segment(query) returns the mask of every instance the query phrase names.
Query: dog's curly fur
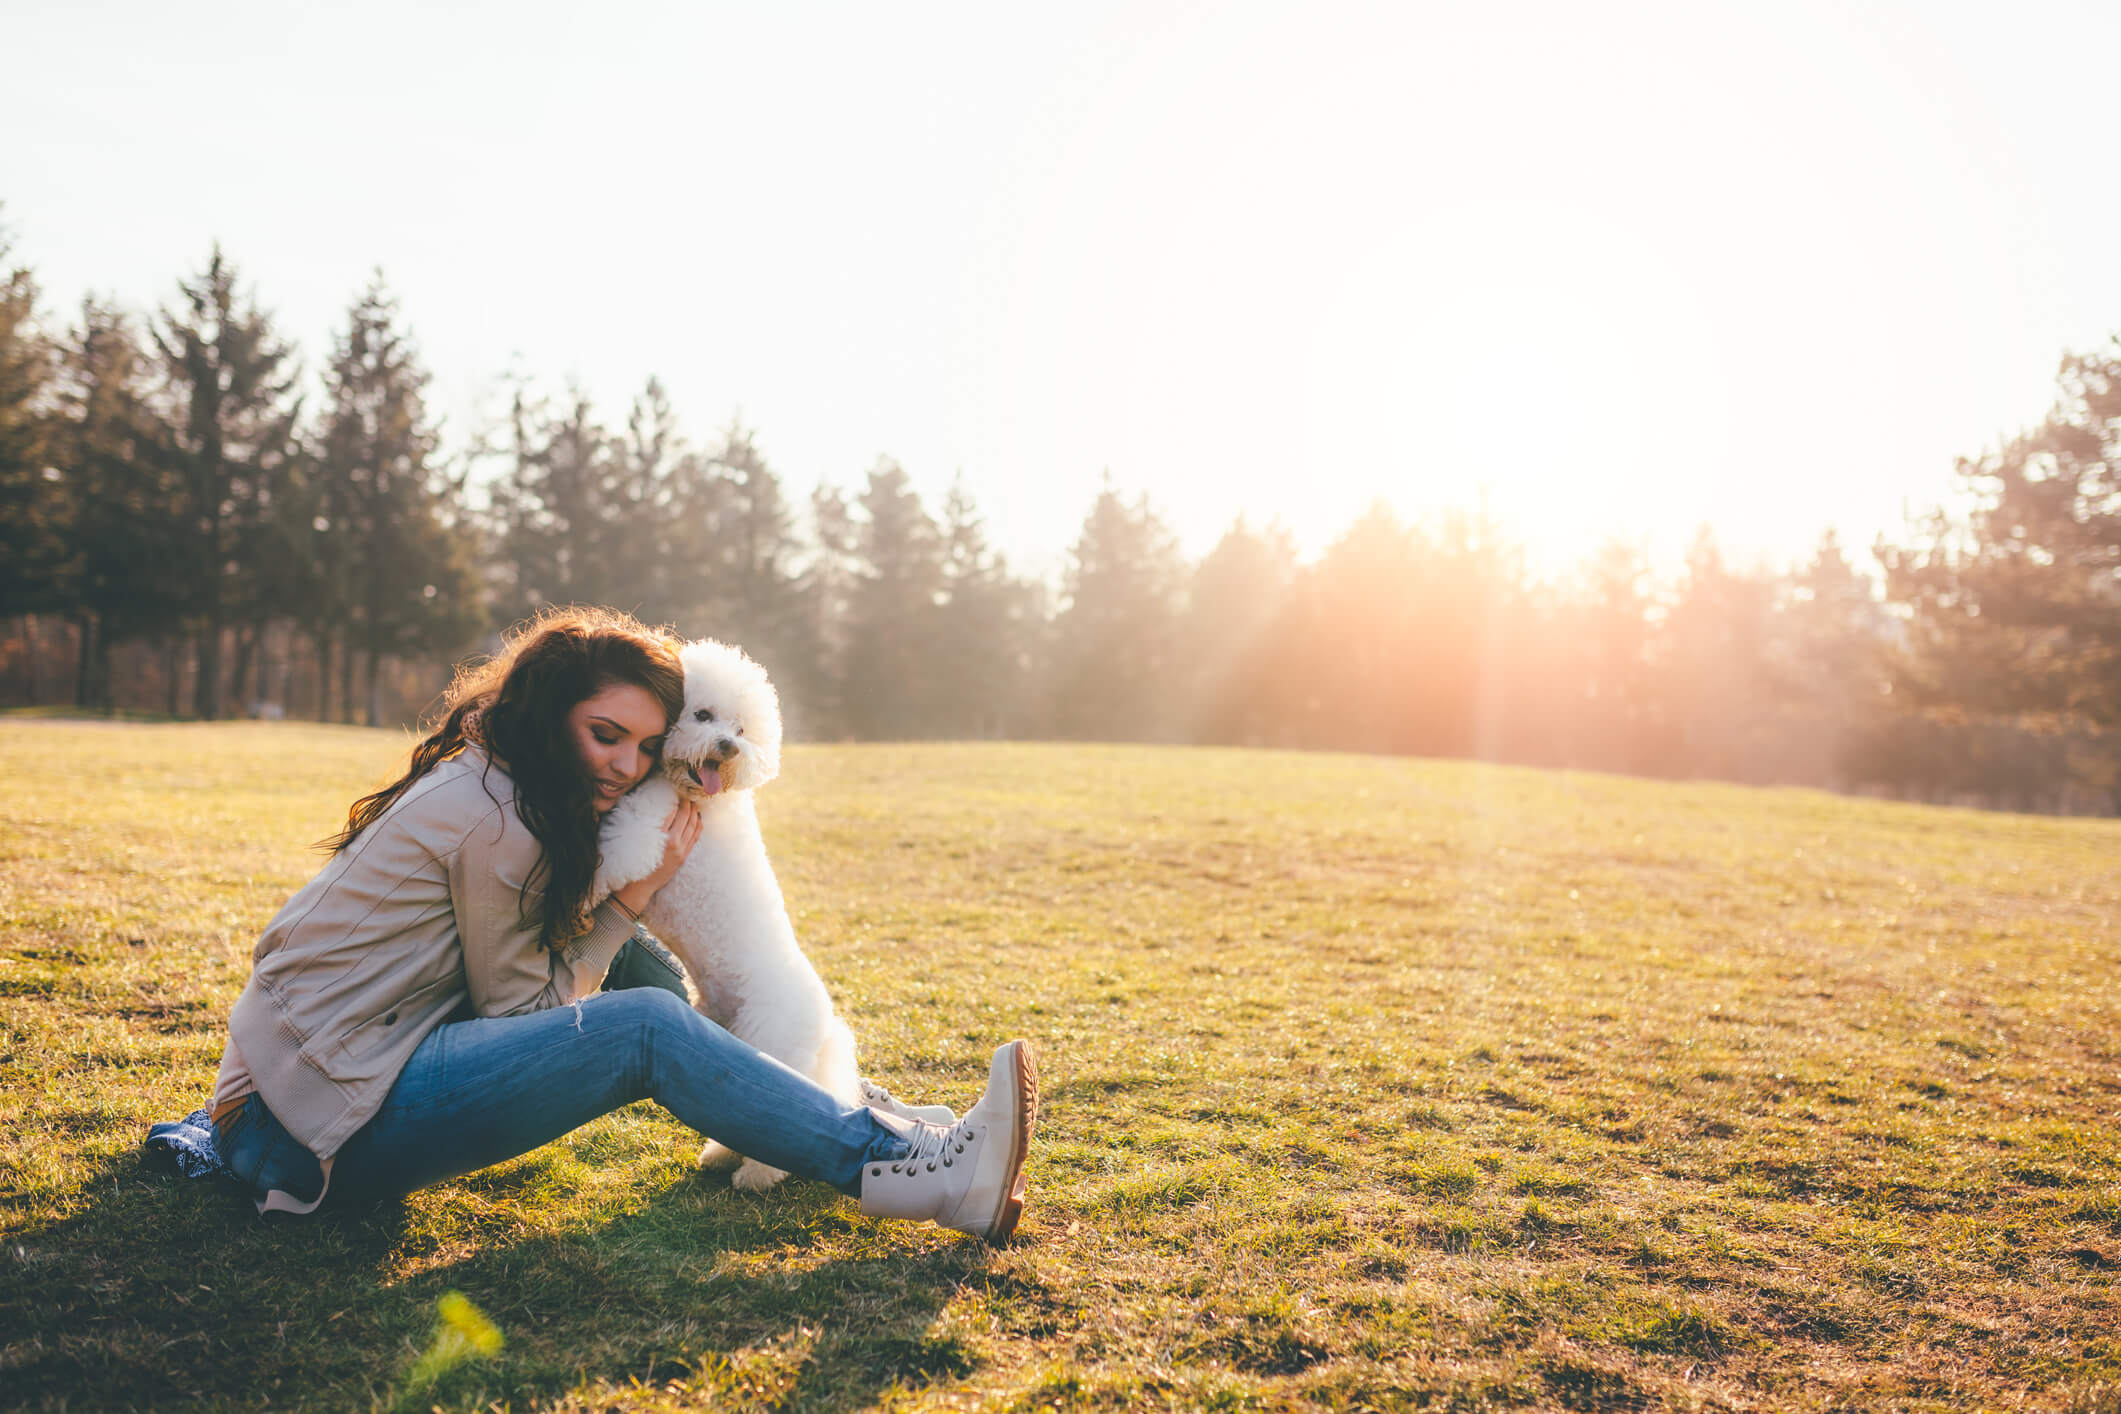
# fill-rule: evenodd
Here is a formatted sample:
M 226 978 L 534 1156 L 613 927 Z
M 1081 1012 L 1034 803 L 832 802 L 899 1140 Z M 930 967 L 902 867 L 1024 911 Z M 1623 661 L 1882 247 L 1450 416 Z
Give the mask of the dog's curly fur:
M 646 914 L 647 927 L 680 957 L 689 974 L 698 1010 L 737 1036 L 807 1076 L 847 1104 L 861 1104 L 855 1042 L 816 971 L 798 944 L 756 818 L 752 793 L 778 775 L 782 732 L 777 694 L 763 669 L 739 648 L 711 640 L 697 640 L 679 650 L 685 679 L 685 709 L 666 737 L 660 770 L 611 809 L 601 830 L 597 897 L 651 873 L 663 857 L 665 820 L 682 797 L 699 803 L 703 833 L 679 872 L 657 893 Z M 731 1181 L 740 1188 L 764 1189 L 784 1178 L 786 1172 L 735 1154 L 711 1140 L 700 1153 L 703 1167 L 738 1165 Z

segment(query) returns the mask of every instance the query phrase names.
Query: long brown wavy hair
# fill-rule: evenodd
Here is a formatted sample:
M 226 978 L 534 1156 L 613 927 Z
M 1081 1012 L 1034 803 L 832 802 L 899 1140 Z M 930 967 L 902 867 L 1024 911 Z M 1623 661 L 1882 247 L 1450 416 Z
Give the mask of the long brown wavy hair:
M 589 607 L 549 608 L 508 633 L 494 658 L 461 666 L 439 709 L 439 719 L 414 747 L 407 771 L 393 783 L 354 802 L 344 830 L 317 845 L 334 853 L 343 850 L 423 776 L 475 743 L 513 780 L 516 812 L 543 848 L 542 858 L 524 885 L 523 918 L 529 924 L 528 891 L 543 886 L 542 939 L 548 948 L 589 928 L 588 899 L 598 861 L 598 827 L 593 782 L 568 735 L 567 716 L 574 706 L 611 683 L 629 683 L 647 689 L 663 707 L 667 730 L 683 709 L 683 677 L 674 636 L 619 611 Z

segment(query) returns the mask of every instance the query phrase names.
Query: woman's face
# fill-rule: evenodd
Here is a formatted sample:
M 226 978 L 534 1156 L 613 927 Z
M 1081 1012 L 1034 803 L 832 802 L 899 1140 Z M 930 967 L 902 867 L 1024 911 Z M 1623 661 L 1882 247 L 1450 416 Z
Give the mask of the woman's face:
M 610 683 L 576 705 L 568 714 L 569 735 L 594 787 L 594 806 L 599 814 L 607 812 L 654 767 L 667 728 L 663 710 L 655 696 L 646 689 L 633 683 Z

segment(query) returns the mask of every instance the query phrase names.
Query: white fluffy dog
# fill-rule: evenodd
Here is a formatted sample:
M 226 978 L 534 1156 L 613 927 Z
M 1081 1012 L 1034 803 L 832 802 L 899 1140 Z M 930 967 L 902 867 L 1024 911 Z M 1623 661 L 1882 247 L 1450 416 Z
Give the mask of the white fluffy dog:
M 796 938 L 757 823 L 752 792 L 778 775 L 782 732 L 777 695 L 763 669 L 735 646 L 703 639 L 686 644 L 679 654 L 685 677 L 685 710 L 665 739 L 660 771 L 621 800 L 602 823 L 596 897 L 652 873 L 664 852 L 664 823 L 682 796 L 699 802 L 702 834 L 681 869 L 655 896 L 644 919 L 650 931 L 676 953 L 689 973 L 698 1010 L 747 1042 L 814 1080 L 847 1104 L 866 1104 L 923 1120 L 954 1122 L 947 1107 L 906 1107 L 858 1074 L 854 1039 Z M 731 1180 L 736 1187 L 763 1190 L 786 1176 L 784 1171 L 743 1158 Z M 703 1167 L 739 1165 L 739 1156 L 710 1140 L 699 1155 Z

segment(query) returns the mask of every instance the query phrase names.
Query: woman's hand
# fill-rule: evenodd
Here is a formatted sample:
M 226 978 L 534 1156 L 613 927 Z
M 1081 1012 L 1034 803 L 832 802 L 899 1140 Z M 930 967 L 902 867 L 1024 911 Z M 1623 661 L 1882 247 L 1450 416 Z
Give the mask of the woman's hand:
M 678 872 L 698 840 L 703 827 L 697 803 L 682 799 L 665 823 L 665 848 L 661 862 L 651 873 L 615 891 L 613 896 L 630 912 L 638 914 L 644 910 L 656 892 Z

